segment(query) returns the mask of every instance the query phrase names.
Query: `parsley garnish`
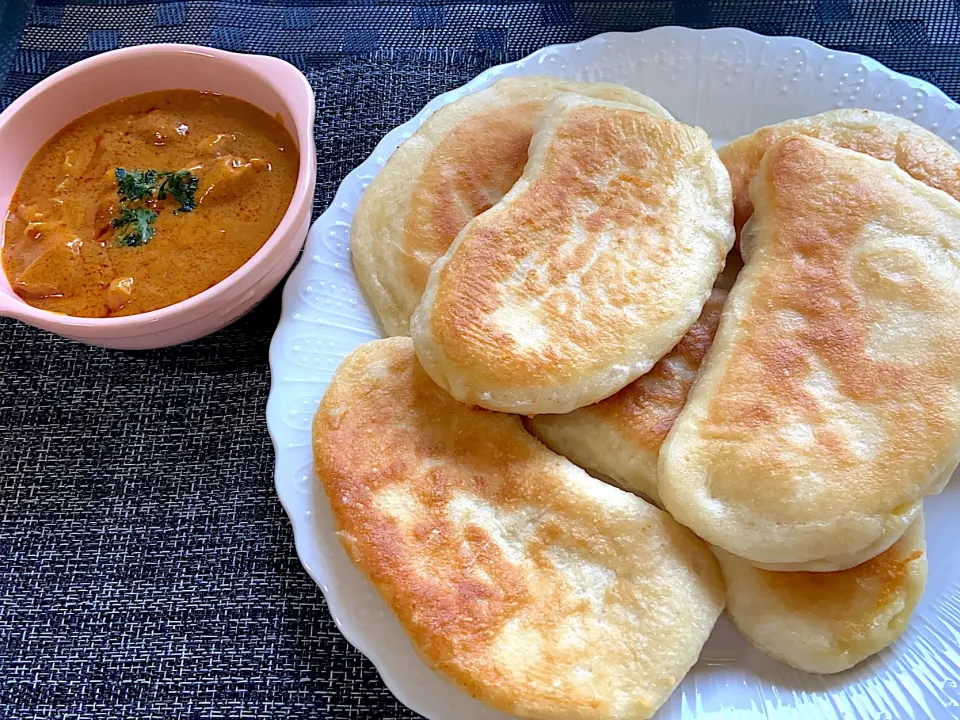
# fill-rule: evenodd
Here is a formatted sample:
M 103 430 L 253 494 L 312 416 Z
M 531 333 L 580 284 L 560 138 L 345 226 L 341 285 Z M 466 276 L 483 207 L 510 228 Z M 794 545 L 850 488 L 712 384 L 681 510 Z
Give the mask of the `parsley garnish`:
M 163 179 L 158 188 L 157 196 L 158 200 L 164 200 L 168 195 L 178 202 L 180 206 L 174 213 L 189 212 L 197 207 L 195 196 L 198 185 L 199 178 L 185 170 L 166 173 L 157 173 Z
M 148 199 L 152 197 L 158 174 L 155 170 L 137 171 L 117 167 L 115 171 L 118 195 L 121 203 L 133 200 Z
M 115 241 L 118 246 L 137 247 L 149 241 L 156 234 L 153 225 L 159 215 L 148 207 L 147 203 L 164 200 L 169 196 L 180 205 L 173 213 L 190 212 L 197 207 L 195 196 L 199 179 L 189 171 L 128 170 L 123 168 L 116 168 L 115 173 L 118 197 L 120 202 L 120 216 L 110 221 L 116 230 Z
M 136 208 L 123 208 L 119 217 L 115 218 L 111 221 L 112 227 L 116 230 L 115 241 L 117 246 L 126 247 L 138 247 L 149 241 L 156 234 L 153 224 L 157 218 L 157 213 L 147 208 L 138 207 Z

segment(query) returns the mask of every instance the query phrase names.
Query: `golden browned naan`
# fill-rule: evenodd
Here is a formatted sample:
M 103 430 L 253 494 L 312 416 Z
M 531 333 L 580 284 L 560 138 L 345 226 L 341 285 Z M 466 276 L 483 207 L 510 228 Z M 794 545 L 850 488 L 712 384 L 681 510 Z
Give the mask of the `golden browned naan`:
M 539 127 L 531 142 L 524 175 L 499 203 L 467 224 L 445 255 L 433 267 L 424 295 L 410 326 L 419 359 L 432 378 L 459 400 L 495 410 L 525 414 L 562 413 L 605 399 L 646 372 L 681 339 L 698 317 L 734 239 L 729 178 L 704 131 L 618 103 L 562 93 L 541 114 Z
M 859 564 L 889 548 L 919 512 L 923 495 L 941 491 L 960 457 L 960 202 L 916 180 L 894 164 L 798 135 L 781 141 L 768 151 L 750 188 L 755 213 L 744 229 L 741 245 L 745 264 L 725 304 L 718 332 L 683 409 L 660 452 L 659 488 L 664 506 L 679 520 L 714 545 L 773 570 L 840 570 Z
M 715 289 L 704 307 L 700 317 L 671 352 L 658 361 L 651 371 L 612 396 L 597 403 L 561 415 L 538 415 L 524 422 L 528 429 L 550 448 L 580 466 L 609 479 L 622 488 L 643 495 L 659 506 L 663 506 L 657 488 L 657 469 L 660 447 L 681 410 L 718 325 L 726 291 Z
M 409 338 L 393 338 L 364 344 L 345 359 L 331 382 L 314 420 L 313 433 L 316 471 L 330 501 L 343 547 L 396 613 L 422 657 L 439 672 L 479 700 L 519 717 L 582 720 L 638 720 L 652 716 L 695 662 L 724 604 L 724 590 L 718 567 L 707 546 L 666 514 L 639 498 L 601 482 L 545 448 L 524 430 L 518 417 L 463 406 L 434 384 L 418 364 Z
M 389 335 L 409 334 L 409 320 L 420 299 L 432 264 L 441 257 L 467 222 L 500 200 L 522 173 L 537 117 L 548 101 L 561 92 L 574 92 L 589 96 L 626 102 L 662 118 L 671 117 L 660 105 L 639 92 L 611 83 L 580 83 L 542 76 L 503 78 L 481 92 L 468 95 L 436 111 L 410 138 L 401 144 L 366 189 L 352 221 L 351 248 L 357 275 Z
M 825 674 L 843 671 L 885 648 L 901 635 L 921 597 L 928 576 L 922 512 L 896 543 L 879 555 L 858 566 L 837 572 L 777 572 L 759 569 L 744 560 L 719 549 L 715 549 L 727 586 L 727 613 L 750 643 L 770 656 L 806 672 Z
M 735 223 L 738 234 L 754 210 L 749 195 L 749 185 L 759 166 L 764 153 L 778 141 L 790 136 L 801 135 L 814 137 L 834 145 L 864 153 L 880 159 L 892 161 L 916 179 L 960 199 L 960 152 L 934 134 L 909 121 L 886 113 L 861 109 L 838 109 L 761 128 L 722 147 L 718 152 L 730 175 L 734 195 Z

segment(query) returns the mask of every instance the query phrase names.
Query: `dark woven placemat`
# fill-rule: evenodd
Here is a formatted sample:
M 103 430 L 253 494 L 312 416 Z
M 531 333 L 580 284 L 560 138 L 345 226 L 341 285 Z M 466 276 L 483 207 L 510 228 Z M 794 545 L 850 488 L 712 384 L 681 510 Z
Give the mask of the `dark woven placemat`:
M 321 596 L 297 561 L 288 524 L 273 491 L 273 455 L 263 418 L 268 389 L 267 346 L 279 316 L 278 292 L 258 309 L 226 330 L 185 347 L 128 354 L 84 347 L 7 320 L 0 325 L 0 718 L 385 718 L 413 718 L 383 687 L 371 665 L 342 639 L 330 619 Z M 23 0 L 0 1 L 0 104 L 5 105 L 44 76 L 92 53 L 141 42 L 182 41 L 281 55 L 304 69 L 316 90 L 319 167 L 316 211 L 326 206 L 343 176 L 366 156 L 379 138 L 437 94 L 461 84 L 491 64 L 518 58 L 547 43 L 574 41 L 607 30 L 642 29 L 660 24 L 737 25 L 765 33 L 802 35 L 834 47 L 867 53 L 895 68 L 934 81 L 955 98 L 960 94 L 960 17 L 955 3 L 923 0 L 716 1 L 442 3 L 294 0 L 155 2 L 108 0 L 40 1 L 29 14 Z

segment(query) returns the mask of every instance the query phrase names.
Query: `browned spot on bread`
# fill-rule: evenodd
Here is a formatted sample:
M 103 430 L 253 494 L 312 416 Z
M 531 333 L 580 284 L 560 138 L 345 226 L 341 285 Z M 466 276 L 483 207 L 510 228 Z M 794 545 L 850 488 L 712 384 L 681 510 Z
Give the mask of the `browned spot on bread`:
M 752 567 L 748 562 L 720 550 L 716 550 L 728 589 L 728 613 L 747 639 L 775 658 L 808 672 L 833 673 L 848 668 L 886 647 L 902 633 L 923 591 L 927 573 L 922 513 L 891 547 L 868 561 L 846 570 L 831 572 L 773 572 Z
M 517 104 L 508 114 L 478 115 L 466 121 L 448 134 L 433 152 L 420 177 L 412 196 L 410 210 L 405 225 L 403 241 L 409 249 L 405 270 L 411 281 L 423 288 L 426 284 L 431 264 L 423 258 L 435 260 L 444 254 L 460 230 L 473 218 L 488 209 L 504 195 L 521 175 L 527 160 L 527 150 L 537 116 L 546 103 L 537 101 Z
M 725 294 L 721 291 L 714 291 L 696 324 L 686 333 L 677 346 L 645 375 L 608 399 L 574 412 L 594 414 L 599 421 L 613 424 L 636 445 L 656 453 L 682 409 L 701 362 L 708 351 L 719 323 Z
M 840 637 L 849 636 L 872 626 L 877 609 L 888 606 L 893 596 L 903 591 L 903 585 L 909 569 L 909 564 L 922 558 L 925 552 L 921 549 L 916 549 L 904 554 L 903 550 L 907 540 L 901 539 L 887 550 L 870 560 L 847 570 L 832 572 L 780 572 L 757 570 L 768 590 L 776 594 L 785 605 L 806 608 L 823 619 L 837 624 Z
M 611 480 L 620 487 L 645 496 L 659 505 L 657 466 L 660 447 L 682 408 L 719 323 L 726 291 L 715 289 L 704 307 L 700 317 L 671 352 L 655 364 L 651 371 L 605 400 L 564 414 L 537 416 L 524 421 L 529 430 L 549 447 L 584 468 Z
M 762 128 L 723 147 L 718 152 L 729 172 L 734 194 L 735 224 L 738 234 L 754 210 L 749 194 L 749 185 L 756 173 L 765 152 L 781 139 L 796 135 L 813 137 L 828 143 L 867 154 L 879 159 L 892 161 L 916 179 L 960 199 L 960 154 L 946 142 L 911 122 L 885 113 L 857 109 L 832 111 Z

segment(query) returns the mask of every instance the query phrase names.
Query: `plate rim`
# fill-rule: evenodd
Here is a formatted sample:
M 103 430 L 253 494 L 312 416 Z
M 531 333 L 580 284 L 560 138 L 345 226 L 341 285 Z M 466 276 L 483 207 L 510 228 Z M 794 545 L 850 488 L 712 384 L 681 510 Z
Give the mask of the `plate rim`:
M 422 125 L 436 110 L 465 95 L 482 90 L 508 69 L 535 62 L 549 54 L 578 49 L 585 45 L 602 44 L 614 39 L 651 37 L 655 35 L 673 33 L 702 39 L 709 35 L 731 35 L 769 43 L 791 43 L 818 54 L 826 54 L 828 59 L 835 57 L 864 66 L 869 71 L 878 71 L 938 99 L 949 112 L 960 111 L 960 105 L 934 84 L 920 78 L 896 71 L 870 56 L 855 52 L 834 49 L 806 38 L 790 35 L 774 36 L 761 34 L 744 28 L 728 26 L 702 29 L 673 25 L 664 25 L 638 31 L 607 31 L 578 41 L 546 45 L 517 60 L 491 66 L 467 82 L 432 98 L 407 120 L 395 126 L 380 139 L 366 158 L 343 177 L 329 205 L 311 224 L 304 250 L 284 284 L 279 321 L 272 335 L 268 353 L 270 387 L 265 412 L 268 431 L 274 451 L 274 489 L 292 528 L 298 559 L 323 595 L 330 616 L 341 635 L 374 666 L 381 680 L 396 700 L 415 713 L 420 713 L 408 702 L 406 689 L 379 658 L 375 650 L 347 624 L 342 621 L 340 613 L 332 605 L 324 576 L 326 567 L 315 567 L 305 555 L 312 554 L 314 540 L 307 522 L 300 522 L 280 485 L 280 473 L 282 448 L 278 373 L 276 369 L 280 365 L 281 343 L 301 277 L 306 273 L 308 239 L 344 201 L 371 163 L 382 165 L 377 158 L 383 156 L 385 162 L 399 144 Z M 551 74 L 545 67 L 543 74 Z

